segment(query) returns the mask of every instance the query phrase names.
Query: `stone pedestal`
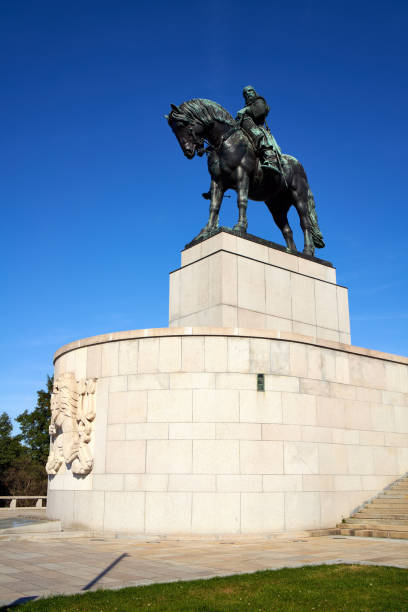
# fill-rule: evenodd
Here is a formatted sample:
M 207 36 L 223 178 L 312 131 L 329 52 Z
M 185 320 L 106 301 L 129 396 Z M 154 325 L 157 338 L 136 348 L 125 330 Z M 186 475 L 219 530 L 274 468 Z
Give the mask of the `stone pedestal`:
M 170 273 L 169 327 L 192 326 L 242 327 L 294 332 L 312 337 L 350 344 L 350 326 L 347 288 L 336 285 L 336 270 L 330 263 L 322 260 L 288 253 L 276 244 L 248 236 L 243 237 L 221 228 L 219 233 L 199 243 L 185 249 L 182 253 L 182 267 Z
M 170 327 L 118 332 L 79 340 L 59 349 L 55 356 L 55 384 L 52 407 L 55 430 L 52 440 L 47 507 L 48 517 L 62 520 L 64 526 L 111 532 L 126 532 L 143 537 L 236 534 L 263 534 L 333 526 L 408 470 L 408 359 L 350 345 L 347 290 L 336 285 L 335 269 L 325 262 L 287 254 L 279 248 L 223 232 L 182 252 L 182 268 L 170 274 Z M 78 462 L 71 461 L 74 448 L 79 448 Z

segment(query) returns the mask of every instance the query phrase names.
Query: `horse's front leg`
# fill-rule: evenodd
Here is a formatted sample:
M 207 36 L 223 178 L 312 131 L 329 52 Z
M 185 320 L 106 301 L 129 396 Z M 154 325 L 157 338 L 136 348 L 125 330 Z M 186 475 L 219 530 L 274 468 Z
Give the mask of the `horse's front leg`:
M 237 201 L 239 212 L 239 218 L 237 224 L 232 228 L 236 231 L 243 232 L 245 233 L 248 225 L 246 212 L 247 208 L 249 185 L 249 177 L 247 173 L 240 167 L 236 169 L 237 179 Z
M 212 231 L 218 229 L 219 223 L 219 213 L 222 201 L 224 194 L 224 190 L 220 183 L 213 179 L 211 182 L 211 199 L 209 213 L 209 219 L 207 225 L 209 231 Z
M 197 237 L 205 237 L 218 228 L 219 218 L 219 213 L 225 189 L 224 189 L 222 185 L 213 179 L 212 178 L 210 191 L 211 195 L 211 199 L 209 211 L 209 218 L 207 223 L 198 235 Z

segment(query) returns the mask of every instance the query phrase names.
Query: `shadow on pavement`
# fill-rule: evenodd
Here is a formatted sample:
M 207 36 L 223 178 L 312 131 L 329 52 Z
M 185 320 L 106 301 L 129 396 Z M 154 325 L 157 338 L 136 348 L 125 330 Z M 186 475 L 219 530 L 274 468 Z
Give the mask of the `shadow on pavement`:
M 130 556 L 129 554 L 125 553 L 121 555 L 99 574 L 90 582 L 85 586 L 84 586 L 82 590 L 85 591 L 90 589 L 114 567 L 124 558 Z

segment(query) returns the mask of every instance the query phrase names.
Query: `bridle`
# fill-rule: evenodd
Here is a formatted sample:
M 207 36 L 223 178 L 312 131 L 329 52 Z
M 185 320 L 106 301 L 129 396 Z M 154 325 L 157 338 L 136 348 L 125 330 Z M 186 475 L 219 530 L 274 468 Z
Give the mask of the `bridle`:
M 218 152 L 226 140 L 234 133 L 240 129 L 239 125 L 232 126 L 221 136 L 219 144 L 216 146 L 212 144 L 206 139 L 202 137 L 197 136 L 194 129 L 194 124 L 188 122 L 186 126 L 187 127 L 187 131 L 195 147 L 195 151 L 200 158 L 206 153 L 213 151 Z M 204 145 L 207 144 L 207 147 Z M 204 128 L 203 124 L 201 124 Z
M 219 152 L 222 146 L 229 137 L 241 128 L 236 125 L 231 127 L 221 136 L 220 141 L 217 146 L 209 143 L 207 139 L 198 137 L 195 133 L 193 126 L 189 124 L 188 131 L 195 146 L 196 153 L 200 157 L 204 155 L 204 153 L 208 153 L 211 151 Z M 208 145 L 205 149 L 205 142 Z
M 201 157 L 208 151 L 210 150 L 211 146 L 209 142 L 205 138 L 197 136 L 194 129 L 193 125 L 188 124 L 187 130 L 190 136 L 195 148 L 195 150 L 198 156 Z M 205 144 L 208 144 L 207 148 L 205 148 Z

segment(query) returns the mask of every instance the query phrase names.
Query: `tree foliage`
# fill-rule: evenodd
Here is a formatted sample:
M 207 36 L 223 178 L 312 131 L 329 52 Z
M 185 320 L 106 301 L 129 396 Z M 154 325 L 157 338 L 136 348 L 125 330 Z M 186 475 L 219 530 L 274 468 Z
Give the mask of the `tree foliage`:
M 7 413 L 3 412 L 0 416 L 0 471 L 2 471 L 22 454 L 21 441 L 21 436 L 11 436 L 13 428 L 11 420 Z
M 50 419 L 50 404 L 54 378 L 47 376 L 46 390 L 42 389 L 37 392 L 37 404 L 31 412 L 25 410 L 15 419 L 20 426 L 21 434 L 12 435 L 13 426 L 10 418 L 5 412 L 0 415 L 0 495 L 46 495 L 47 479 L 45 468 L 49 450 L 49 435 L 48 430 Z
M 5 495 L 9 494 L 8 488 L 5 481 L 5 474 L 7 470 L 21 455 L 23 451 L 21 445 L 19 436 L 12 436 L 12 431 L 13 427 L 10 418 L 4 411 L 0 416 L 0 495 Z
M 49 449 L 49 436 L 48 429 L 51 415 L 50 408 L 51 395 L 53 387 L 53 377 L 47 376 L 47 390 L 42 389 L 37 392 L 38 397 L 36 406 L 30 413 L 26 410 L 16 418 L 21 430 L 21 439 L 24 445 L 28 448 L 31 458 L 45 466 L 47 460 Z
M 23 454 L 14 461 L 6 470 L 3 477 L 9 495 L 46 495 L 47 489 L 47 481 L 44 466 L 37 461 L 33 459 L 27 454 Z

